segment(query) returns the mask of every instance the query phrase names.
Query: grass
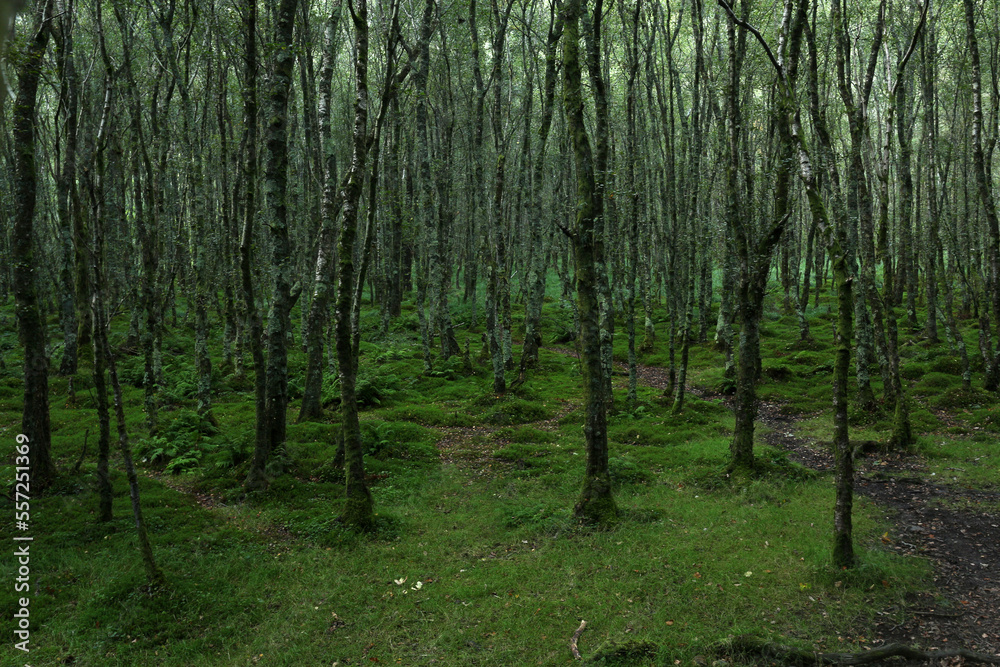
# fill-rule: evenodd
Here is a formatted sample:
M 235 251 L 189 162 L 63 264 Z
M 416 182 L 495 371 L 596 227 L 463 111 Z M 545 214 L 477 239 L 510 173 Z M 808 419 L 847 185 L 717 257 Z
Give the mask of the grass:
M 891 526 L 865 498 L 856 499 L 854 532 L 861 566 L 850 572 L 831 569 L 833 478 L 791 465 L 783 453 L 758 445 L 763 474 L 753 478 L 724 478 L 733 416 L 717 402 L 688 395 L 684 413 L 674 416 L 660 391 L 640 386 L 638 404 L 626 407 L 623 384 L 608 424 L 612 480 L 623 519 L 610 530 L 582 527 L 571 517 L 584 467 L 579 365 L 571 356 L 543 348 L 538 367 L 521 389 L 497 398 L 485 364 L 466 374 L 462 363 L 435 362 L 434 373 L 425 374 L 412 309 L 383 336 L 365 335 L 360 363 L 365 392 L 362 419 L 366 464 L 380 524 L 374 536 L 357 536 L 336 522 L 344 497 L 343 474 L 330 465 L 337 439 L 336 390 L 327 382 L 327 419 L 295 425 L 299 403 L 292 401 L 282 469 L 267 492 L 243 498 L 240 486 L 252 442 L 253 407 L 248 387 L 220 376 L 214 406 L 218 429 L 203 424 L 193 412 L 191 361 L 183 353 L 165 357 L 170 403 L 161 412 L 163 443 L 145 438 L 137 359 L 123 359 L 128 427 L 141 463 L 143 503 L 155 551 L 169 582 L 167 590 L 148 591 L 138 557 L 125 479 L 115 471 L 115 521 L 98 525 L 93 481 L 97 426 L 90 396 L 90 364 L 85 358 L 75 382 L 77 404 L 66 404 L 67 380 L 52 381 L 53 450 L 62 473 L 56 492 L 32 502 L 32 653 L 39 664 L 114 665 L 289 665 L 381 663 L 467 665 L 553 664 L 572 661 L 566 644 L 582 618 L 589 624 L 579 643 L 584 657 L 617 657 L 625 664 L 685 664 L 731 634 L 750 633 L 787 644 L 836 650 L 865 646 L 877 611 L 903 607 L 907 593 L 932 587 L 926 562 L 887 551 L 878 537 Z M 963 392 L 947 346 L 921 346 L 915 337 L 905 340 L 904 372 L 922 452 L 939 478 L 979 486 L 995 483 L 1000 457 L 987 448 L 1000 429 L 995 396 Z M 805 435 L 828 441 L 832 338 L 824 307 L 810 311 L 813 342 L 797 343 L 797 319 L 769 311 L 763 343 L 764 373 L 760 397 L 809 416 L 798 428 Z M 12 442 L 20 423 L 20 383 L 13 351 L 0 378 L 1 437 Z M 710 344 L 692 345 L 690 379 L 709 389 L 721 381 L 722 354 Z M 892 415 L 854 415 L 853 439 L 885 439 Z M 482 454 L 489 463 L 442 464 L 437 450 L 451 439 Z M 10 632 L 15 599 L 11 586 L 0 595 L 3 632 Z M 563 329 L 569 315 L 551 303 L 546 311 L 547 332 Z M 181 351 L 192 349 L 191 332 L 179 327 L 166 340 Z M 665 334 L 642 362 L 668 364 Z M 304 357 L 297 345 L 290 352 L 290 376 L 301 376 Z M 460 344 L 469 335 L 474 357 L 480 347 L 478 334 L 460 330 Z M 78 475 L 70 473 L 87 440 L 88 452 Z M 13 580 L 14 564 L 4 558 L 2 576 Z M 13 528 L 5 524 L 0 537 L 11 540 Z

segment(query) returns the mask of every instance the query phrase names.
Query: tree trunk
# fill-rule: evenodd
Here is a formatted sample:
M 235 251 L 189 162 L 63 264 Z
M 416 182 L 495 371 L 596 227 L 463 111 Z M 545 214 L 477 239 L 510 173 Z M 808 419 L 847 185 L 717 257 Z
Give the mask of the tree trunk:
M 584 430 L 587 454 L 586 472 L 581 496 L 575 507 L 575 515 L 583 521 L 600 524 L 613 522 L 618 514 L 612 493 L 608 459 L 605 389 L 602 364 L 598 298 L 599 280 L 597 221 L 595 167 L 589 138 L 584 122 L 584 103 L 582 94 L 579 43 L 579 29 L 583 0 L 568 0 L 565 6 L 565 23 L 563 39 L 564 101 L 568 129 L 573 145 L 578 185 L 576 223 L 571 233 L 576 269 L 577 300 L 580 316 L 579 336 L 582 346 L 581 366 L 583 371 L 585 419 Z M 602 0 L 596 0 L 594 29 L 600 24 Z
M 34 219 L 38 179 L 36 171 L 35 132 L 36 98 L 43 60 L 49 37 L 48 22 L 52 20 L 52 4 L 50 0 L 37 5 L 37 16 L 33 36 L 28 41 L 18 69 L 18 89 L 13 108 L 13 127 L 15 199 L 18 203 L 14 214 L 12 248 L 14 291 L 19 336 L 24 349 L 24 398 L 21 429 L 30 444 L 29 459 L 31 486 L 36 493 L 46 490 L 54 481 L 56 470 L 51 455 L 51 434 L 49 412 L 48 367 L 45 321 L 38 303 L 35 274 L 39 266 L 34 250 Z
M 339 277 L 336 313 L 336 340 L 341 390 L 341 411 L 346 470 L 346 502 L 343 515 L 344 522 L 359 530 L 369 531 L 375 527 L 372 498 L 365 481 L 363 452 L 356 394 L 356 372 L 358 360 L 353 346 L 352 321 L 355 273 L 354 262 L 357 223 L 366 167 L 368 98 L 367 80 L 368 60 L 368 35 L 367 0 L 357 0 L 357 8 L 351 6 L 356 39 L 355 63 L 356 91 L 353 136 L 353 153 L 342 196 L 343 212 L 339 248 Z
M 315 271 L 313 294 L 309 309 L 306 331 L 307 361 L 304 390 L 298 422 L 319 419 L 322 413 L 321 400 L 323 381 L 323 339 L 324 327 L 329 315 L 329 306 L 335 289 L 333 269 L 336 265 L 335 253 L 337 206 L 337 170 L 334 144 L 331 134 L 332 96 L 331 84 L 339 42 L 337 38 L 341 7 L 339 1 L 331 11 L 325 31 L 320 80 L 318 119 L 320 139 L 322 147 L 323 187 L 321 209 L 322 221 L 320 229 Z
M 137 473 L 132 457 L 127 430 L 123 399 L 114 356 L 108 341 L 109 324 L 104 303 L 107 280 L 104 268 L 105 240 L 105 218 L 120 213 L 113 210 L 108 212 L 105 202 L 116 197 L 105 186 L 105 170 L 104 147 L 111 130 L 112 85 L 110 79 L 106 83 L 104 106 L 95 143 L 97 147 L 94 173 L 88 174 L 93 210 L 92 278 L 93 342 L 95 353 L 95 381 L 100 380 L 98 389 L 103 393 L 103 422 L 107 421 L 106 387 L 103 382 L 104 364 L 109 372 L 114 396 L 114 404 L 120 451 L 125 466 L 140 552 L 151 586 L 160 586 L 166 581 L 155 561 L 142 513 Z M 101 513 L 110 520 L 111 508 L 110 483 L 107 479 L 107 443 L 102 443 L 105 452 L 99 453 L 98 475 L 101 495 Z M 102 53 L 108 63 L 103 42 L 103 28 L 99 9 L 97 15 Z M 108 425 L 101 423 L 102 437 Z M 103 358 L 103 364 L 97 364 L 98 357 Z M 120 224 L 124 221 L 119 217 L 114 220 Z
M 258 66 L 256 38 L 257 0 L 246 0 L 244 19 L 245 56 L 244 91 L 244 124 L 246 155 L 243 171 L 243 219 L 240 247 L 241 293 L 245 315 L 248 341 L 254 365 L 255 385 L 255 442 L 254 451 L 244 486 L 247 491 L 266 490 L 268 483 L 265 469 L 271 449 L 267 428 L 265 358 L 263 350 L 263 328 L 255 296 L 252 255 L 254 220 L 256 215 L 257 149 L 258 138 L 257 127 L 258 106 L 256 73 Z
M 966 34 L 972 70 L 973 119 L 972 136 L 974 169 L 980 203 L 985 214 L 988 233 L 988 249 L 986 253 L 988 264 L 988 284 L 992 308 L 997 328 L 1000 337 L 1000 224 L 992 189 L 992 182 L 988 170 L 988 164 L 983 147 L 983 117 L 981 83 L 981 68 L 978 42 L 975 32 L 975 8 L 972 0 L 963 0 L 966 20 Z M 989 390 L 996 390 L 1000 384 L 1000 354 L 994 350 L 987 325 L 986 333 L 988 354 L 984 352 L 984 362 L 990 382 Z M 982 323 L 988 322 L 988 318 L 981 318 Z M 981 326 L 980 335 L 984 334 Z

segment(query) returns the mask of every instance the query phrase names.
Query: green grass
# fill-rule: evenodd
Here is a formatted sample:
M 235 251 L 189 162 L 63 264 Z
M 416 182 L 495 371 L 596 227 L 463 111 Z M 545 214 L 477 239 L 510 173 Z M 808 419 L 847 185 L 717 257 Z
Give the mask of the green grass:
M 435 362 L 433 373 L 424 374 L 414 311 L 409 307 L 384 337 L 373 334 L 378 314 L 365 309 L 360 373 L 365 393 L 361 415 L 366 464 L 379 522 L 375 535 L 358 536 L 337 523 L 344 497 L 343 472 L 331 466 L 339 426 L 335 383 L 327 382 L 325 420 L 297 425 L 298 402 L 291 403 L 286 449 L 269 491 L 244 498 L 240 487 L 252 445 L 254 412 L 249 385 L 220 374 L 214 399 L 215 429 L 193 414 L 191 332 L 179 327 L 165 338 L 167 377 L 159 443 L 145 437 L 142 412 L 141 359 L 121 359 L 128 425 L 142 468 L 142 498 L 155 552 L 170 584 L 164 591 L 148 591 L 138 556 L 125 480 L 115 471 L 115 521 L 99 525 L 93 482 L 97 427 L 88 358 L 74 380 L 77 403 L 66 403 L 67 379 L 52 380 L 54 452 L 62 474 L 55 493 L 32 503 L 32 660 L 38 664 L 116 665 L 290 665 L 383 663 L 469 665 L 553 664 L 572 661 L 566 644 L 582 618 L 589 624 L 579 643 L 584 657 L 625 656 L 623 664 L 673 664 L 705 653 L 730 634 L 750 633 L 787 644 L 835 650 L 861 646 L 878 611 L 904 607 L 906 593 L 933 587 L 925 561 L 888 552 L 878 537 L 889 528 L 882 511 L 858 497 L 854 532 L 861 565 L 851 572 L 831 569 L 833 478 L 792 465 L 784 454 L 759 444 L 760 476 L 727 479 L 724 473 L 734 419 L 721 403 L 687 395 L 684 413 L 673 416 L 661 391 L 641 386 L 637 405 L 626 406 L 624 384 L 616 384 L 616 412 L 609 417 L 610 465 L 621 521 L 609 530 L 583 527 L 572 518 L 585 464 L 578 360 L 544 348 L 538 366 L 519 390 L 496 398 L 486 364 L 467 374 L 461 359 Z M 942 481 L 975 486 L 994 485 L 1000 457 L 989 448 L 1000 428 L 996 396 L 962 390 L 947 343 L 927 347 L 905 334 L 903 371 L 922 454 Z M 820 440 L 830 440 L 832 332 L 825 303 L 809 312 L 813 341 L 797 342 L 797 318 L 767 311 L 761 396 L 807 416 L 797 431 Z M 20 373 L 13 346 L 0 373 L 0 429 L 9 442 L 20 426 Z M 689 378 L 697 386 L 712 388 L 721 380 L 722 353 L 709 343 L 692 345 Z M 489 462 L 442 465 L 438 440 L 460 436 Z M 852 440 L 886 439 L 891 416 L 853 414 Z M 664 312 L 657 308 L 659 338 L 642 363 L 669 364 Z M 565 329 L 570 314 L 551 302 L 545 310 L 546 333 Z M 11 587 L 4 587 L 0 628 L 9 634 L 15 601 Z M 298 345 L 290 350 L 290 377 L 301 378 L 305 359 Z M 462 330 L 458 341 L 479 353 L 479 334 Z M 70 473 L 87 440 L 88 453 L 77 476 Z M 13 579 L 13 563 L 3 559 L 2 577 Z M 126 322 L 117 321 L 114 336 L 120 343 Z M 616 338 L 616 356 L 624 353 L 625 335 Z M 456 313 L 471 318 L 468 306 L 456 303 Z M 5 523 L 0 538 L 11 539 L 13 529 Z M 872 370 L 877 396 L 882 379 Z M 515 307 L 515 332 L 523 314 Z

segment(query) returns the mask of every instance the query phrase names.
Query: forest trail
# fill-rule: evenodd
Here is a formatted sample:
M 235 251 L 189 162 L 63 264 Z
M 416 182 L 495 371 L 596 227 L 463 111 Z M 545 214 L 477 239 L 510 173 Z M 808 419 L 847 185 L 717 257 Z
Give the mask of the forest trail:
M 896 527 L 882 539 L 886 546 L 904 555 L 927 558 L 932 563 L 937 594 L 914 595 L 905 609 L 888 609 L 878 612 L 884 618 L 874 627 L 872 639 L 887 643 L 898 642 L 938 648 L 962 648 L 1000 655 L 1000 492 L 932 482 L 923 458 L 911 453 L 860 452 L 856 459 L 855 490 L 887 510 L 886 516 Z M 757 435 L 761 441 L 788 452 L 790 460 L 817 471 L 833 470 L 833 455 L 816 441 L 796 435 L 797 415 L 790 414 L 778 404 L 761 401 L 758 421 L 767 431 Z M 638 381 L 650 387 L 665 389 L 670 385 L 667 369 L 639 365 Z M 718 400 L 729 405 L 729 398 L 689 387 L 689 391 L 700 398 Z

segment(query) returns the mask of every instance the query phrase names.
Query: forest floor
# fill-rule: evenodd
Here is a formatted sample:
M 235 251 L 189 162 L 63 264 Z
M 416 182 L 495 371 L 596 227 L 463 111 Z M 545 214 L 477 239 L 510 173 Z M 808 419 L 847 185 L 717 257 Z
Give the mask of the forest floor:
M 655 665 L 758 664 L 760 659 L 734 654 L 734 636 L 805 650 L 863 653 L 884 642 L 901 642 L 924 649 L 961 647 L 984 653 L 1000 652 L 997 610 L 1000 398 L 982 389 L 963 389 L 957 354 L 908 330 L 901 345 L 917 443 L 910 454 L 888 454 L 881 446 L 890 417 L 851 410 L 851 436 L 859 445 L 854 537 L 859 566 L 844 572 L 830 566 L 833 491 L 830 454 L 831 313 L 822 306 L 811 311 L 815 340 L 797 342 L 797 318 L 769 310 L 762 342 L 763 376 L 756 448 L 761 474 L 737 480 L 725 476 L 734 420 L 726 397 L 722 353 L 709 343 L 691 346 L 687 397 L 681 414 L 670 409 L 668 339 L 662 336 L 642 355 L 637 401 L 628 404 L 624 363 L 614 372 L 615 408 L 608 420 L 609 461 L 621 522 L 606 530 L 581 525 L 572 517 L 585 459 L 579 362 L 573 349 L 546 345 L 526 384 L 495 396 L 487 358 L 436 360 L 432 371 L 423 370 L 418 320 L 411 307 L 388 333 L 375 334 L 377 312 L 367 310 L 358 383 L 365 461 L 380 526 L 374 535 L 357 535 L 338 523 L 344 496 L 343 471 L 332 464 L 339 426 L 335 384 L 328 387 L 324 418 L 300 424 L 291 405 L 285 454 L 274 461 L 270 490 L 249 496 L 241 490 L 254 440 L 251 384 L 221 368 L 213 377 L 215 426 L 195 413 L 196 369 L 183 353 L 166 357 L 158 437 L 148 437 L 143 426 L 143 360 L 124 349 L 127 321 L 118 321 L 119 370 L 153 547 L 169 580 L 168 595 L 151 595 L 136 553 L 128 493 L 117 456 L 112 456 L 115 520 L 96 523 L 94 440 L 98 432 L 89 360 L 72 379 L 77 400 L 68 402 L 70 378 L 52 378 L 53 447 L 61 475 L 54 491 L 33 503 L 32 577 L 37 576 L 33 664 L 165 667 L 398 663 L 403 664 L 490 665 L 573 663 L 568 642 L 583 619 L 588 623 L 577 644 L 586 664 Z M 0 433 L 17 433 L 23 393 L 15 352 L 0 369 Z M 164 349 L 191 349 L 191 329 L 180 322 L 170 330 Z M 300 394 L 305 357 L 297 345 L 291 352 L 290 389 Z M 553 306 L 546 330 L 564 329 L 570 315 Z M 0 351 L 17 349 L 15 331 L 0 329 Z M 614 350 L 618 363 L 627 359 L 626 338 L 620 335 Z M 10 590 L 0 594 L 0 608 L 13 608 Z M 480 331 L 459 332 L 476 346 Z
M 1000 654 L 1000 506 L 1000 493 L 933 480 L 924 457 L 911 452 L 867 451 L 869 443 L 857 443 L 855 491 L 871 498 L 887 512 L 886 519 L 895 523 L 895 530 L 886 533 L 881 540 L 902 555 L 928 559 L 933 564 L 935 591 L 909 595 L 906 609 L 888 609 L 878 612 L 884 619 L 870 629 L 871 639 L 886 644 L 895 642 L 928 645 L 930 650 L 960 647 L 984 653 Z M 792 461 L 817 471 L 833 470 L 833 454 L 813 438 L 802 437 L 795 432 L 801 417 L 778 403 L 762 401 L 758 414 L 759 438 L 770 445 L 788 452 Z M 639 365 L 637 380 L 653 388 L 666 389 L 671 385 L 666 368 Z M 730 404 L 732 399 L 694 389 L 697 396 Z M 979 465 L 976 458 L 967 460 L 969 466 Z M 903 613 L 901 623 L 898 619 L 897 610 Z

